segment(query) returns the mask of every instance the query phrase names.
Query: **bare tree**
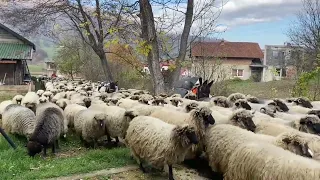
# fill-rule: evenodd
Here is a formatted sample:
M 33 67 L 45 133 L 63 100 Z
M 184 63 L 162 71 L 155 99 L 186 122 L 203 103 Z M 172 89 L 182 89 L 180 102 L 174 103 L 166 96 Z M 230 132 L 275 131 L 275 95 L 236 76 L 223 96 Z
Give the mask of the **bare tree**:
M 104 44 L 115 37 L 120 32 L 130 29 L 130 22 L 125 15 L 125 12 L 130 10 L 131 6 L 128 6 L 125 1 L 117 0 L 52 0 L 36 1 L 28 0 L 20 1 L 16 0 L 14 4 L 8 4 L 0 9 L 2 13 L 2 20 L 9 24 L 14 25 L 19 24 L 21 32 L 27 33 L 40 32 L 46 35 L 54 36 L 60 38 L 59 34 L 76 34 L 81 37 L 83 41 L 87 43 L 99 57 L 105 74 L 109 81 L 114 81 L 107 59 L 105 51 Z M 57 31 L 52 31 L 53 29 Z
M 306 49 L 308 55 L 307 60 L 308 58 L 307 66 L 305 67 L 308 71 L 320 64 L 316 60 L 316 56 L 320 51 L 320 0 L 303 0 L 303 7 L 301 11 L 297 14 L 297 18 L 292 24 L 290 28 L 287 33 L 288 36 L 294 44 L 298 45 Z

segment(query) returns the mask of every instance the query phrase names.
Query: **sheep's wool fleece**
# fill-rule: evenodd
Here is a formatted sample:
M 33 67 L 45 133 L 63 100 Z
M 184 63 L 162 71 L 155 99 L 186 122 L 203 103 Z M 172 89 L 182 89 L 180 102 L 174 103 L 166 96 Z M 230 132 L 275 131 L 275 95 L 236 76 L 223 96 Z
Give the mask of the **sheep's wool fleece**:
M 134 156 L 139 160 L 145 160 L 155 167 L 162 169 L 166 164 L 170 165 L 178 163 L 183 161 L 187 151 L 190 148 L 185 148 L 185 149 L 175 145 L 175 138 L 173 135 L 173 131 L 176 126 L 164 122 L 159 119 L 146 116 L 138 116 L 131 121 L 129 127 L 127 131 L 126 140 L 125 138 L 127 144 L 131 150 Z
M 229 159 L 228 170 L 224 175 L 224 180 L 247 180 L 251 179 L 258 180 L 316 180 L 320 179 L 320 163 L 314 160 L 296 155 L 288 151 L 282 149 L 273 145 L 265 143 L 259 143 L 255 142 L 253 143 L 249 143 L 243 144 L 236 148 L 235 148 L 233 153 Z
M 100 112 L 88 109 L 85 110 L 80 111 L 75 115 L 74 120 L 74 127 L 76 132 L 82 136 L 85 141 L 90 142 L 94 138 L 98 138 L 104 135 L 104 127 L 94 126 L 94 117 L 99 114 L 103 116 L 105 115 Z
M 34 92 L 28 92 L 24 97 L 22 100 L 21 104 L 24 105 L 27 103 L 30 103 L 37 104 L 39 96 Z
M 68 104 L 64 110 L 65 115 L 67 120 L 67 124 L 71 127 L 75 126 L 74 125 L 74 117 L 76 113 L 82 110 L 88 109 L 86 107 L 76 104 Z
M 8 105 L 13 104 L 13 101 L 11 100 L 5 100 L 7 101 L 2 101 L 0 104 L 0 114 L 4 114 L 3 113 L 5 109 Z
M 61 133 L 66 134 L 68 130 L 68 123 L 63 111 L 60 107 L 55 104 L 50 102 L 46 102 L 46 103 L 39 104 L 37 107 L 36 112 L 36 116 L 38 116 L 42 114 L 47 108 L 54 108 L 58 110 L 58 112 L 59 110 L 62 116 L 60 117 L 59 115 L 60 126 L 62 129 L 61 128 Z
M 7 107 L 2 116 L 2 124 L 4 129 L 9 132 L 13 134 L 17 134 L 29 137 L 34 131 L 36 123 L 36 119 L 35 115 L 33 111 L 25 107 L 19 105 L 13 104 L 8 106 Z
M 253 132 L 245 130 L 235 126 L 227 124 L 219 124 L 209 128 L 206 134 L 205 139 L 205 144 L 207 156 L 208 156 L 209 164 L 213 171 L 225 173 L 227 169 L 229 159 L 234 150 L 241 144 L 245 143 L 249 141 L 258 141 L 267 142 L 273 143 L 275 139 L 274 137 L 265 135 L 258 134 L 254 134 Z
M 291 127 L 276 123 L 270 122 L 265 122 L 261 121 L 260 123 L 256 125 L 256 130 L 255 132 L 259 134 L 263 134 L 273 136 L 277 136 L 282 133 L 285 132 L 297 131 L 295 130 L 297 129 L 291 128 Z
M 125 136 L 127 128 L 129 124 L 129 120 L 125 115 L 126 110 L 117 106 L 108 106 L 104 104 L 94 104 L 89 107 L 89 109 L 97 110 L 102 112 L 106 114 L 106 119 L 105 124 L 108 132 L 111 137 L 119 137 L 123 138 Z

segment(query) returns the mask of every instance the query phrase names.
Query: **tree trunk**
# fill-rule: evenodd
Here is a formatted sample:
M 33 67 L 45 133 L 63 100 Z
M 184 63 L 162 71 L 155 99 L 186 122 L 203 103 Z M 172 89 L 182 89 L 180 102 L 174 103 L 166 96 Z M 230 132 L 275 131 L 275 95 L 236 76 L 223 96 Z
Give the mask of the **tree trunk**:
M 114 82 L 114 79 L 112 74 L 111 69 L 108 63 L 106 55 L 103 48 L 103 45 L 101 45 L 96 49 L 95 50 L 95 51 L 99 57 L 101 62 L 101 63 L 105 76 L 109 82 Z
M 153 87 L 155 95 L 166 92 L 165 91 L 164 86 L 164 81 L 163 76 L 160 69 L 158 41 L 155 27 L 153 14 L 151 5 L 149 1 L 150 0 L 139 0 L 140 8 L 140 17 L 142 28 L 142 35 L 143 39 L 147 42 L 147 45 L 151 45 L 151 50 L 148 55 L 147 57 L 148 61 L 148 65 L 151 75 L 153 83 Z
M 181 64 L 185 59 L 185 58 L 187 51 L 188 43 L 188 39 L 190 32 L 190 31 L 192 24 L 193 14 L 194 4 L 194 0 L 188 0 L 187 9 L 185 17 L 185 22 L 183 31 L 181 36 L 180 45 L 179 54 L 175 62 L 176 66 L 172 74 L 173 77 L 171 78 L 172 82 L 168 84 L 170 84 L 170 88 L 173 88 L 175 83 L 179 80 L 180 76 L 181 70 L 182 65 Z

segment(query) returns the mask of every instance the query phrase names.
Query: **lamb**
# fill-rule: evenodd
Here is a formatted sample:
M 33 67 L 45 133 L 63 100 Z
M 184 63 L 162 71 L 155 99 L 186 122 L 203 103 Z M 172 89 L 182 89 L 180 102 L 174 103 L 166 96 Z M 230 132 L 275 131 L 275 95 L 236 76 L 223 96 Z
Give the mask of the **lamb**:
M 58 140 L 60 136 L 63 132 L 62 131 L 63 128 L 60 120 L 64 118 L 62 113 L 63 112 L 58 109 L 54 107 L 47 107 L 36 116 L 36 121 L 37 123 L 34 131 L 27 144 L 27 148 L 29 156 L 33 157 L 34 156 L 42 151 L 43 148 L 43 153 L 45 157 L 46 155 L 46 151 L 48 147 L 52 146 L 52 153 L 56 153 L 56 147 L 58 147 Z
M 229 102 L 234 103 L 236 100 L 241 99 L 246 99 L 246 96 L 244 94 L 240 93 L 232 93 L 234 94 L 230 94 L 227 99 L 228 99 Z
M 239 109 L 235 111 L 230 115 L 223 115 L 217 111 L 212 110 L 212 115 L 216 121 L 216 124 L 231 124 L 231 125 L 240 127 L 240 128 L 248 130 L 254 132 L 256 128 L 256 126 L 252 119 L 253 117 L 253 113 L 247 110 L 243 109 Z
M 133 155 L 137 160 L 141 170 L 144 172 L 143 163 L 145 161 L 149 163 L 155 167 L 161 169 L 167 164 L 169 168 L 169 179 L 173 180 L 172 165 L 179 163 L 183 161 L 186 154 L 191 147 L 192 144 L 197 144 L 198 140 L 194 128 L 187 125 L 172 125 L 162 121 L 156 118 L 145 116 L 138 116 L 131 121 L 129 127 L 127 131 L 127 135 L 125 139 L 126 144 L 130 149 Z
M 224 175 L 225 180 L 244 180 L 248 179 L 261 180 L 271 179 L 282 180 L 286 180 L 319 179 L 320 177 L 320 163 L 314 160 L 306 158 L 299 156 L 275 146 L 270 144 L 253 142 L 254 143 L 248 143 L 242 144 L 238 147 L 234 149 L 234 151 L 229 159 L 228 168 L 227 172 Z
M 92 144 L 93 148 L 95 148 L 97 143 L 97 140 L 105 134 L 105 126 L 106 116 L 105 114 L 101 112 L 88 109 L 84 110 L 82 110 L 77 113 L 76 114 L 74 118 L 74 125 L 76 133 L 80 135 L 80 137 L 81 141 L 85 143 L 85 145 Z
M 34 112 L 36 112 L 36 106 L 38 102 L 39 97 L 38 96 L 35 92 L 28 92 L 24 97 L 22 100 L 21 105 L 26 107 L 30 109 Z
M 36 123 L 36 118 L 34 112 L 27 108 L 16 104 L 12 104 L 7 106 L 2 114 L 2 126 L 7 132 L 20 135 L 25 136 L 29 139 L 30 137 L 34 131 Z
M 227 172 L 229 159 L 230 157 L 238 146 L 249 141 L 260 141 L 268 143 L 272 143 L 275 138 L 271 136 L 256 134 L 254 133 L 229 124 L 218 124 L 208 129 L 206 133 L 205 140 L 205 150 L 209 163 L 209 164 L 213 171 L 223 173 Z
M 24 97 L 25 96 L 19 95 L 17 95 L 13 97 L 12 102 L 15 104 L 20 104 L 21 106 L 21 102 Z
M 108 142 L 111 142 L 111 137 L 115 138 L 116 139 L 116 143 L 119 143 L 119 137 L 123 139 L 126 135 L 126 131 L 128 127 L 129 123 L 136 115 L 131 111 L 127 111 L 124 109 L 120 107 L 116 106 L 108 106 L 104 104 L 93 104 L 93 105 L 89 107 L 89 109 L 96 110 L 102 112 L 106 114 L 106 119 L 105 123 L 106 127 L 106 133 L 108 138 Z
M 197 156 L 201 155 L 202 151 L 203 151 L 202 146 L 203 142 L 202 142 L 205 135 L 206 130 L 209 126 L 211 124 L 212 126 L 215 122 L 215 121 L 211 114 L 212 112 L 209 108 L 205 107 L 201 107 L 200 109 L 199 107 L 189 112 L 191 113 L 184 113 L 172 111 L 164 108 L 162 109 L 157 110 L 149 116 L 153 117 L 158 118 L 167 123 L 175 125 L 188 124 L 195 128 L 196 134 L 199 140 L 199 145 L 191 147 L 191 152 L 187 154 L 187 159 L 191 159 Z
M 69 106 L 68 104 L 64 110 L 65 115 L 67 120 L 67 123 L 68 127 L 74 127 L 74 117 L 76 113 L 82 110 L 88 109 L 86 107 L 76 104 L 69 104 Z

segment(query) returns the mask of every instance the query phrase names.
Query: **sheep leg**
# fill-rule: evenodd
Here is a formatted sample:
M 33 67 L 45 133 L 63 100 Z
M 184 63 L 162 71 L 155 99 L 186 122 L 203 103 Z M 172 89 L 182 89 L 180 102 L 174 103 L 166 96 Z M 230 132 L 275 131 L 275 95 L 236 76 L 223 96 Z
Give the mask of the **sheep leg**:
M 57 147 L 55 147 L 58 151 L 60 149 L 59 142 L 58 138 L 55 143 L 56 143 L 55 146 Z
M 172 165 L 168 165 L 169 169 L 169 180 L 174 180 L 173 175 Z
M 115 137 L 116 141 L 115 143 L 118 144 L 119 142 L 119 138 L 117 137 Z
M 146 173 L 146 171 L 143 166 L 142 162 L 140 160 L 139 167 L 141 170 L 142 171 L 144 172 L 142 173 Z
M 55 154 L 56 152 L 56 140 L 53 144 L 52 142 L 52 153 Z
M 46 157 L 47 146 L 44 146 L 43 151 L 43 157 Z

